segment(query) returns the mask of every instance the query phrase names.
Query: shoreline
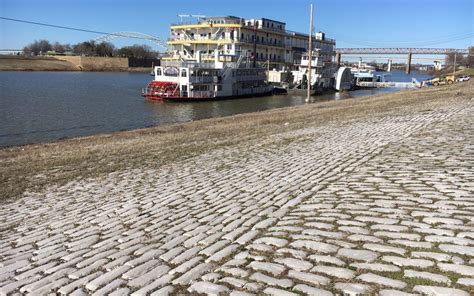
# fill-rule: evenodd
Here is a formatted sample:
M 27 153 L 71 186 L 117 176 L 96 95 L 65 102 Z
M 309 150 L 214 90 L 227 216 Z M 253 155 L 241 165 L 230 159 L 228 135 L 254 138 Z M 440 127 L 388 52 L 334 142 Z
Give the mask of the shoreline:
M 163 127 L 185 124 L 189 124 L 195 122 L 217 119 L 222 119 L 234 117 L 241 115 L 247 115 L 266 112 L 274 110 L 279 110 L 283 111 L 307 105 L 306 103 L 301 105 L 287 106 L 247 112 L 232 115 L 198 119 L 189 121 L 170 123 L 164 123 L 146 127 L 127 129 L 105 132 L 101 132 L 94 134 L 79 136 L 65 136 L 60 138 L 43 141 L 19 144 L 0 146 L 0 150 L 5 149 L 19 148 L 34 145 L 44 145 L 71 140 L 77 139 L 95 137 L 93 136 L 110 135 L 124 133 Z M 398 93 L 404 91 L 408 91 L 410 90 L 401 88 L 396 90 L 374 94 L 363 95 L 344 98 L 344 101 L 378 96 L 383 94 Z M 341 101 L 341 99 L 337 100 L 335 99 L 318 101 L 318 96 L 313 96 L 313 101 L 310 105 Z M 323 93 L 323 95 L 335 93 L 337 91 L 328 91 L 327 93 Z M 106 72 L 115 73 L 111 71 L 90 71 L 93 72 Z M 353 91 L 343 91 L 342 93 L 347 93 L 349 94 Z M 192 102 L 188 104 L 198 104 L 202 102 Z M 365 89 L 356 89 L 360 91 Z M 240 99 L 233 99 L 238 101 Z
M 47 56 L 35 57 L 13 56 L 0 56 L 0 71 L 4 72 L 9 71 L 41 71 L 56 72 L 60 71 L 75 72 L 129 72 L 133 73 L 136 72 L 145 73 L 150 72 L 150 67 L 129 67 L 129 63 L 128 58 L 123 58 L 115 57 L 111 58 L 107 57 L 93 57 L 71 56 Z
M 348 99 L 339 101 L 329 101 L 313 104 L 281 108 L 217 118 L 206 119 L 189 122 L 161 125 L 147 128 L 66 139 L 47 143 L 0 148 L 0 157 L 2 164 L 0 171 L 0 182 L 5 185 L 0 190 L 0 200 L 15 199 L 29 189 L 64 183 L 77 178 L 81 179 L 106 175 L 111 172 L 140 167 L 155 167 L 184 158 L 193 157 L 214 149 L 258 141 L 279 133 L 295 131 L 309 125 L 316 127 L 322 127 L 329 124 L 342 123 L 362 118 L 377 117 L 381 114 L 395 113 L 404 110 L 426 109 L 425 104 L 442 104 L 445 97 L 461 96 L 474 97 L 473 82 L 467 82 L 444 87 L 402 91 Z

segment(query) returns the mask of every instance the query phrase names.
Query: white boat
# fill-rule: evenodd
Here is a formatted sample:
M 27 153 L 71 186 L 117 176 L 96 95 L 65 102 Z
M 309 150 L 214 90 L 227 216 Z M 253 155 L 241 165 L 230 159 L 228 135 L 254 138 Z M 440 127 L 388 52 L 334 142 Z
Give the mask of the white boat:
M 323 61 L 319 48 L 313 51 L 311 66 L 311 96 L 322 92 L 325 90 L 334 89 L 338 91 L 349 90 L 353 88 L 353 77 L 351 73 L 351 69 L 347 67 L 338 67 L 336 63 L 332 62 Z M 302 95 L 307 94 L 309 61 L 309 54 L 307 53 L 302 55 L 300 62 L 295 65 L 299 68 L 293 71 L 278 71 L 274 70 L 269 72 L 269 80 L 278 85 L 284 85 L 287 90 L 288 94 L 297 94 Z
M 356 85 L 360 85 L 361 83 L 370 82 L 370 83 L 375 82 L 390 82 L 391 80 L 391 73 L 387 73 L 377 72 L 375 68 L 375 67 L 359 62 L 359 64 L 357 67 L 353 67 L 351 68 L 351 72 L 354 77 Z
M 335 74 L 337 70 L 337 65 L 332 62 L 323 62 L 320 51 L 321 50 L 317 49 L 313 51 L 311 58 L 311 68 L 309 68 L 309 53 L 306 53 L 302 55 L 300 63 L 298 66 L 298 70 L 291 72 L 293 78 L 292 82 L 292 87 L 290 87 L 289 92 L 297 92 L 302 89 L 307 89 L 308 81 L 308 73 L 311 71 L 310 75 L 311 79 L 311 88 L 316 92 L 320 92 L 326 89 L 330 89 L 334 87 L 335 79 Z
M 155 78 L 146 88 L 142 90 L 142 95 L 150 100 L 181 101 L 192 102 L 192 101 L 215 100 L 270 95 L 274 87 L 266 82 L 266 69 L 257 67 L 250 57 L 231 55 L 221 55 L 216 49 L 214 52 L 214 60 L 211 62 L 204 62 L 203 55 L 200 51 L 196 53 L 196 58 L 192 59 L 177 61 L 164 61 L 163 64 L 154 68 L 154 74 Z

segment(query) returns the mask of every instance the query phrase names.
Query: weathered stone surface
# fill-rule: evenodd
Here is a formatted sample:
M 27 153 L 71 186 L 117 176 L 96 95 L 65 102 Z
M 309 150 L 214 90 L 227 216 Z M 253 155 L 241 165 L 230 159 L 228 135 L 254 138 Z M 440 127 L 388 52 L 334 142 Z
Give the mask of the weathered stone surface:
M 310 262 L 299 259 L 291 258 L 279 258 L 274 261 L 276 262 L 284 265 L 291 269 L 298 271 L 304 271 L 308 270 L 314 266 Z
M 312 255 L 307 258 L 317 263 L 327 263 L 339 266 L 344 266 L 345 264 L 345 262 L 335 257 L 323 255 Z
M 462 285 L 472 287 L 474 287 L 474 278 L 459 278 L 457 282 L 458 285 Z
M 285 290 L 269 287 L 262 292 L 267 295 L 280 296 L 297 296 L 298 294 L 290 292 Z
M 286 269 L 283 265 L 272 263 L 261 262 L 253 261 L 247 266 L 255 270 L 259 271 L 263 271 L 271 274 L 275 276 L 278 276 L 282 274 Z
M 438 263 L 438 266 L 440 270 L 450 272 L 454 272 L 462 275 L 474 277 L 474 266 L 461 265 L 457 264 Z
M 365 295 L 369 293 L 370 293 L 371 289 L 368 285 L 353 283 L 345 283 L 339 282 L 334 285 L 335 289 L 340 290 L 341 290 L 344 295 L 355 295 L 353 296 L 360 295 Z
M 434 264 L 432 261 L 423 259 L 413 259 L 394 256 L 384 256 L 383 255 L 382 260 L 387 262 L 392 263 L 395 265 L 405 267 L 413 267 L 424 268 L 433 266 Z
M 325 243 L 306 240 L 298 240 L 294 242 L 289 245 L 295 248 L 303 248 L 323 254 L 334 253 L 339 249 L 338 247 L 330 244 Z
M 364 248 L 372 251 L 386 253 L 395 253 L 403 256 L 404 254 L 405 256 L 406 251 L 405 249 L 381 244 L 377 244 L 367 243 L 363 245 Z
M 293 287 L 293 290 L 304 294 L 304 295 L 319 296 L 334 296 L 332 295 L 334 294 L 329 291 L 318 288 L 316 288 L 306 285 L 302 284 L 298 284 Z
M 447 295 L 454 296 L 469 296 L 469 293 L 459 289 L 441 287 L 433 286 L 428 286 L 418 285 L 413 288 L 413 292 L 418 292 L 424 294 L 422 295 L 435 296 L 443 296 Z
M 317 273 L 321 273 L 334 277 L 348 280 L 353 278 L 355 276 L 355 272 L 349 269 L 345 268 L 336 267 L 328 266 L 318 265 L 311 269 L 311 271 Z
M 217 295 L 230 292 L 228 291 L 230 290 L 226 287 L 221 285 L 217 285 L 212 283 L 206 282 L 194 282 L 188 289 L 189 292 L 204 293 L 202 294 L 213 295 Z
M 364 250 L 359 250 L 343 248 L 339 250 L 337 254 L 338 256 L 354 260 L 360 261 L 371 262 L 375 260 L 378 256 L 378 254 L 372 251 Z
M 384 289 L 379 291 L 379 296 L 417 296 L 417 294 L 408 293 L 396 290 L 395 290 Z
M 289 279 L 280 279 L 264 275 L 264 274 L 258 272 L 251 275 L 249 279 L 262 283 L 266 285 L 277 286 L 284 288 L 289 288 L 293 286 L 293 281 Z
M 474 256 L 474 247 L 465 246 L 457 245 L 444 244 L 440 244 L 439 247 L 439 249 L 443 251 L 455 253 L 463 255 Z
M 328 278 L 310 273 L 291 270 L 288 273 L 288 277 L 296 279 L 300 281 L 309 283 L 317 286 L 324 285 L 328 284 L 330 280 Z
M 394 265 L 377 263 L 352 263 L 351 266 L 358 269 L 369 270 L 381 272 L 398 272 L 402 269 Z
M 402 289 L 406 287 L 406 283 L 403 282 L 398 280 L 394 280 L 389 278 L 370 273 L 366 273 L 359 276 L 356 278 L 358 279 L 365 282 L 372 283 L 384 286 L 393 287 L 393 288 Z
M 433 259 L 437 261 L 446 262 L 450 261 L 452 258 L 452 256 L 448 254 L 441 253 L 427 252 L 412 252 L 411 255 L 414 258 L 426 258 Z
M 414 270 L 404 270 L 404 277 L 418 278 L 425 279 L 435 282 L 449 285 L 451 284 L 451 280 L 447 277 L 439 274 L 436 274 L 428 272 L 422 272 Z

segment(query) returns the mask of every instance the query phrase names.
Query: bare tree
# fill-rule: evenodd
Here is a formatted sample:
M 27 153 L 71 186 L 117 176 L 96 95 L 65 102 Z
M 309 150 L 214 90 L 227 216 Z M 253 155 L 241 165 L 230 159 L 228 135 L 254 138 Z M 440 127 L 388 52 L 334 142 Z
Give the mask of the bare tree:
M 112 57 L 114 53 L 115 48 L 113 44 L 108 42 L 103 42 L 99 44 L 97 44 L 96 48 L 95 53 L 97 56 L 110 57 Z
M 52 50 L 53 50 L 57 53 L 64 53 L 66 51 L 64 45 L 60 44 L 59 42 L 55 42 L 52 46 Z
M 469 47 L 469 53 L 467 59 L 467 66 L 470 67 L 474 68 L 474 46 L 470 46 L 472 47 Z
M 136 45 L 122 47 L 122 48 L 117 51 L 117 55 L 124 57 L 143 58 L 157 58 L 159 54 L 158 53 L 158 52 L 152 50 L 150 46 L 146 45 L 142 45 L 134 44 Z
M 91 56 L 95 56 L 96 54 L 96 44 L 94 40 L 90 40 L 92 41 L 87 41 L 76 44 L 73 47 L 73 52 L 78 55 Z
M 52 46 L 49 41 L 45 40 L 37 40 L 24 47 L 24 52 L 30 55 L 40 55 L 45 54 L 49 51 L 52 50 Z

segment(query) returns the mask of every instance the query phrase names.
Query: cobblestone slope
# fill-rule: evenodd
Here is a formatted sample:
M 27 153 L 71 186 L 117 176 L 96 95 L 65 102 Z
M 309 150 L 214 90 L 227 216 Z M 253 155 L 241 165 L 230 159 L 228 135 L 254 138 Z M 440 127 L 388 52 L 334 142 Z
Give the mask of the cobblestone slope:
M 362 119 L 329 124 L 323 128 L 308 127 L 223 149 L 214 150 L 197 157 L 177 162 L 158 170 L 137 170 L 114 173 L 105 178 L 76 181 L 3 204 L 0 213 L 0 294 L 30 293 L 36 295 L 53 292 L 66 295 L 157 295 L 198 293 L 243 295 L 252 294 L 287 295 L 379 294 L 384 295 L 469 295 L 474 293 L 474 153 L 474 100 L 452 98 L 433 109 L 417 110 L 399 110 Z

